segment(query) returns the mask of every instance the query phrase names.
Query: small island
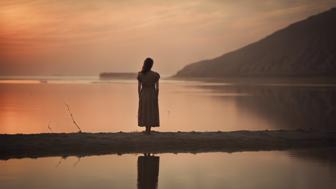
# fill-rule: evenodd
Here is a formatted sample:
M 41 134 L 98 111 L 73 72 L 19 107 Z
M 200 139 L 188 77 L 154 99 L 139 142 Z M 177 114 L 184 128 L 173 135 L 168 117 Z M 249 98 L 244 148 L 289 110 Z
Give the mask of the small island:
M 118 79 L 135 79 L 137 77 L 137 73 L 129 72 L 102 72 L 104 73 L 100 73 L 99 78 L 103 80 Z

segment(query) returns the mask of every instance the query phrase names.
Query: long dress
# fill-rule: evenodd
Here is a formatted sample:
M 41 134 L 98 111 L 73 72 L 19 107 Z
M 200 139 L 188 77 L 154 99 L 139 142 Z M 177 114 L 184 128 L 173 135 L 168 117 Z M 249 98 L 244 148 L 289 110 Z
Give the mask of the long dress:
M 155 83 L 160 79 L 160 75 L 156 72 L 152 71 L 147 71 L 149 72 L 143 73 L 139 72 L 137 78 L 138 80 L 141 84 L 141 88 L 139 100 L 138 117 L 138 126 L 143 127 L 145 126 L 158 127 L 160 126 L 159 116 L 158 95 L 156 92 L 155 87 Z
M 159 163 L 160 157 L 156 156 L 152 156 L 146 155 L 144 156 L 140 156 L 139 155 L 137 164 L 138 164 L 138 179 L 137 186 L 138 184 L 138 189 L 157 189 L 158 184 L 159 168 Z

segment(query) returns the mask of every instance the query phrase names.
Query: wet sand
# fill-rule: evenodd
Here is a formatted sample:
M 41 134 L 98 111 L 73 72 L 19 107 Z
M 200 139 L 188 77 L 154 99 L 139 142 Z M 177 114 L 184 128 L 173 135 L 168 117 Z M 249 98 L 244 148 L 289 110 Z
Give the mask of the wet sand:
M 124 132 L 112 133 L 69 133 L 31 134 L 13 134 L 15 135 L 3 134 L 0 135 L 0 159 L 23 158 L 27 157 L 31 158 L 55 156 L 82 156 L 108 154 L 141 153 L 149 152 L 152 153 L 180 153 L 185 152 L 189 153 L 210 152 L 228 152 L 249 151 L 272 150 L 284 150 L 302 148 L 309 148 L 332 147 L 336 147 L 336 131 L 331 132 L 308 130 L 295 130 L 291 131 L 283 130 L 275 131 L 243 131 L 221 132 L 153 132 L 150 136 L 140 132 L 122 133 Z

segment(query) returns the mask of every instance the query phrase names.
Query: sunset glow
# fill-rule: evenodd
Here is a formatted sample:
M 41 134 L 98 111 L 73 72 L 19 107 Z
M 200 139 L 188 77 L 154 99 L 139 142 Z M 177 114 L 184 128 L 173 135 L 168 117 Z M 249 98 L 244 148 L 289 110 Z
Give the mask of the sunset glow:
M 195 189 L 199 188 L 220 189 L 224 188 L 249 189 L 328 189 L 336 187 L 336 34 L 336 0 L 98 0 L 0 0 L 0 189 L 89 189 L 93 188 L 106 189 L 114 188 L 131 189 Z
M 87 74 L 94 75 L 104 71 L 126 71 L 133 72 L 139 69 L 144 58 L 151 55 L 157 62 L 155 68 L 164 74 L 173 74 L 185 65 L 197 61 L 214 57 L 243 46 L 255 41 L 293 22 L 328 9 L 336 5 L 335 1 L 326 0 L 322 1 L 302 0 L 292 2 L 275 0 L 262 2 L 258 1 L 239 2 L 235 1 L 207 1 L 203 0 L 191 1 L 140 1 L 108 1 L 104 0 L 92 1 L 85 0 L 81 1 L 45 1 L 2 0 L 0 4 L 0 43 L 1 75 L 51 75 L 55 74 L 80 75 Z

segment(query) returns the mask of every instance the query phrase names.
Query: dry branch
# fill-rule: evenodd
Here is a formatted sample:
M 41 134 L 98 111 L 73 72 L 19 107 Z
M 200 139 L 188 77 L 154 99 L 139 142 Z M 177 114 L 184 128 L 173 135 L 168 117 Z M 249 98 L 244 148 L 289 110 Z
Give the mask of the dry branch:
M 76 126 L 79 131 L 80 134 L 82 131 L 77 122 L 76 122 L 70 109 L 70 106 L 66 103 L 64 103 L 67 108 L 67 110 L 69 113 L 74 125 Z

